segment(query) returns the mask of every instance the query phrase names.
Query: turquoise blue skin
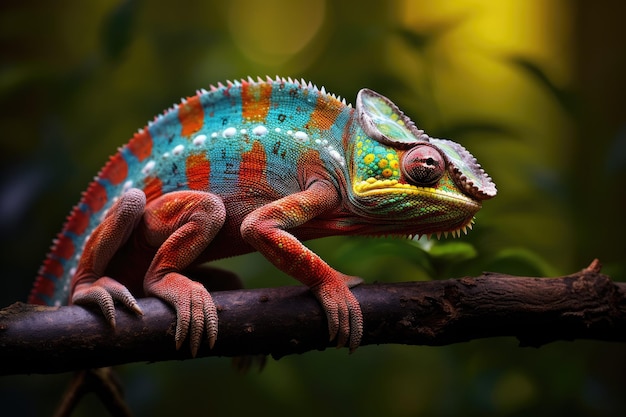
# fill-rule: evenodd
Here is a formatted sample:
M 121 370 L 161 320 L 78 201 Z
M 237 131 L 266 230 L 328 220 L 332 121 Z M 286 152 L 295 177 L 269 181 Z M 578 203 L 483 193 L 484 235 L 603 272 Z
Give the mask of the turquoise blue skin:
M 305 98 L 295 99 L 288 94 L 289 90 L 302 91 L 302 87 L 295 83 L 272 89 L 271 103 L 281 103 L 271 108 L 264 122 L 248 122 L 242 118 L 241 88 L 238 84 L 228 88 L 228 96 L 223 95 L 226 87 L 199 95 L 205 111 L 203 128 L 190 138 L 180 136 L 181 126 L 176 110 L 168 112 L 147 127 L 155 143 L 151 159 L 157 161 L 155 174 L 168 182 L 164 184 L 164 193 L 180 189 L 186 189 L 185 164 L 186 157 L 201 150 L 211 162 L 211 174 L 210 179 L 211 191 L 220 195 L 228 195 L 237 189 L 240 176 L 239 165 L 243 154 L 250 151 L 254 141 L 260 142 L 265 150 L 268 176 L 275 172 L 280 180 L 270 182 L 278 193 L 286 195 L 293 191 L 295 185 L 281 179 L 280 173 L 294 173 L 295 162 L 302 153 L 310 149 L 319 151 L 327 171 L 331 172 L 340 167 L 343 174 L 347 176 L 347 169 L 331 158 L 325 157 L 329 146 L 340 153 L 344 153 L 341 141 L 342 133 L 350 119 L 351 108 L 346 106 L 330 131 L 317 131 L 305 127 L 315 106 L 317 91 L 310 91 Z M 137 166 L 135 172 L 128 176 L 137 180 L 135 186 L 142 188 L 143 182 L 141 167 Z M 172 158 L 162 157 L 180 145 L 185 147 L 184 153 Z M 202 146 L 190 145 L 190 140 L 203 134 L 207 138 Z M 261 125 L 268 131 L 263 135 L 255 135 L 252 131 Z M 306 134 L 307 139 L 297 140 L 298 132 Z M 235 130 L 234 135 L 226 137 L 229 128 Z M 324 140 L 328 143 L 324 146 L 319 140 Z M 278 121 L 288 114 L 283 122 Z

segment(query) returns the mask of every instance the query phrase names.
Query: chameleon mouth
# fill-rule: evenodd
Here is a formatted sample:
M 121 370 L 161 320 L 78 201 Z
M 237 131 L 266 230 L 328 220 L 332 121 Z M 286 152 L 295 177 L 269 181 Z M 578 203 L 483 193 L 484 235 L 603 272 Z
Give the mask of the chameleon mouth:
M 482 207 L 480 203 L 468 196 L 457 191 L 453 192 L 438 188 L 416 186 L 405 183 L 401 183 L 397 180 L 381 180 L 374 178 L 367 178 L 369 179 L 355 183 L 353 187 L 355 193 L 361 196 L 370 196 L 384 194 L 400 194 L 421 196 L 427 198 L 435 198 L 440 201 L 448 201 L 457 206 L 461 205 L 469 208 L 472 207 L 477 211 Z
M 481 202 L 473 199 L 469 196 L 456 190 L 448 190 L 444 188 L 424 187 L 416 186 L 389 179 L 381 180 L 370 178 L 353 184 L 354 193 L 365 213 L 364 216 L 376 218 L 379 224 L 385 224 L 384 231 L 389 234 L 389 225 L 396 225 L 402 235 L 436 237 L 446 236 L 460 237 L 462 233 L 467 234 L 468 229 L 472 229 L 475 214 L 482 206 Z

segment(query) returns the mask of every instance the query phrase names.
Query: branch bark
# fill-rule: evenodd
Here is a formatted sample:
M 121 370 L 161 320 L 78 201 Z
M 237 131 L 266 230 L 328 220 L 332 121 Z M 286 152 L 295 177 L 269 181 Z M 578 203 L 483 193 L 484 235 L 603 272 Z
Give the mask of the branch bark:
M 556 278 L 535 278 L 486 273 L 476 277 L 425 282 L 362 285 L 352 290 L 362 306 L 365 323 L 362 345 L 393 343 L 438 346 L 489 337 L 506 336 L 518 337 L 521 346 L 539 346 L 557 340 L 591 339 L 626 343 L 626 283 L 617 283 L 600 273 L 600 262 L 594 261 L 589 267 L 572 275 Z M 138 317 L 121 308 L 117 310 L 117 330 L 109 328 L 98 311 L 77 306 L 47 307 L 17 303 L 0 311 L 0 375 L 28 373 L 55 373 L 141 361 L 147 362 L 190 358 L 189 349 L 174 350 L 173 332 L 175 316 L 173 311 L 160 300 L 147 298 L 138 301 L 146 315 Z M 213 349 L 203 346 L 197 356 L 271 355 L 276 357 L 334 346 L 328 340 L 326 320 L 319 304 L 303 286 L 278 288 L 214 292 L 213 297 L 218 306 L 220 319 L 218 341 Z

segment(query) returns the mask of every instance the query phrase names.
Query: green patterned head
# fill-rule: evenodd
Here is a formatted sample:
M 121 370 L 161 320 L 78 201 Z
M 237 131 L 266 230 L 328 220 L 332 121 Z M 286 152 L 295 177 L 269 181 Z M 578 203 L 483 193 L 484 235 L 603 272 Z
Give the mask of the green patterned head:
M 496 196 L 496 186 L 470 153 L 462 146 L 452 141 L 432 138 L 425 134 L 388 99 L 370 90 L 362 89 L 357 96 L 356 111 L 358 127 L 349 151 L 350 161 L 351 189 L 349 195 L 352 210 L 371 224 L 378 225 L 381 232 L 412 234 L 427 234 L 445 232 L 457 233 L 471 225 L 474 215 L 481 207 L 481 201 Z

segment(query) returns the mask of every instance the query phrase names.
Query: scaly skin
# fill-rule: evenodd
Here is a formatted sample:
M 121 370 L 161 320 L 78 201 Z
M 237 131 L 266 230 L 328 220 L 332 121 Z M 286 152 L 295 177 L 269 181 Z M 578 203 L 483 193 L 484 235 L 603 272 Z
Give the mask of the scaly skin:
M 186 277 L 185 272 L 205 262 L 258 250 L 275 266 L 308 286 L 326 311 L 330 338 L 353 350 L 359 345 L 363 331 L 361 308 L 349 288 L 362 280 L 336 271 L 300 242 L 304 240 L 333 235 L 425 235 L 465 231 L 484 200 L 496 195 L 495 186 L 473 158 L 460 144 L 426 136 L 389 100 L 369 90 L 361 90 L 354 108 L 335 96 L 302 81 L 269 79 L 234 82 L 203 90 L 167 111 L 139 132 L 111 158 L 74 208 L 40 271 L 29 301 L 42 304 L 97 304 L 110 324 L 115 327 L 115 300 L 138 314 L 143 314 L 134 297 L 155 296 L 171 304 L 177 312 L 176 348 L 188 338 L 194 356 L 204 337 L 211 348 L 217 339 L 218 312 L 205 286 Z

